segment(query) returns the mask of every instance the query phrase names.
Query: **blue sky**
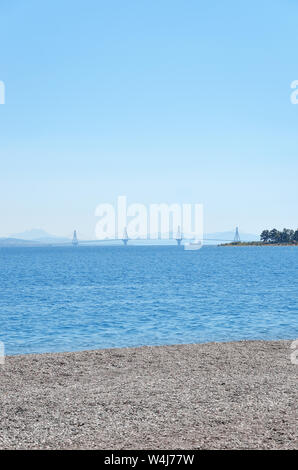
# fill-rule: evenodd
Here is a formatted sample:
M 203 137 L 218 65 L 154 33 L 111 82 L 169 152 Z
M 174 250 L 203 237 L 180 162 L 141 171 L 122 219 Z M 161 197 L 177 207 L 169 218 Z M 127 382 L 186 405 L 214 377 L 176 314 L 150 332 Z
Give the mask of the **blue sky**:
M 6 104 L 0 106 L 0 211 L 1 215 L 0 236 L 37 227 L 58 235 L 70 235 L 75 227 L 82 236 L 93 237 L 96 221 L 94 210 L 99 203 L 116 201 L 118 195 L 127 195 L 129 202 L 153 203 L 164 202 L 204 203 L 205 229 L 209 232 L 229 230 L 238 224 L 243 232 L 258 233 L 264 228 L 297 227 L 297 161 L 298 107 L 290 103 L 291 82 L 298 79 L 298 33 L 297 26 L 298 4 L 296 0 L 246 1 L 155 0 L 63 1 L 2 0 L 0 4 L 1 29 L 0 79 L 6 84 Z

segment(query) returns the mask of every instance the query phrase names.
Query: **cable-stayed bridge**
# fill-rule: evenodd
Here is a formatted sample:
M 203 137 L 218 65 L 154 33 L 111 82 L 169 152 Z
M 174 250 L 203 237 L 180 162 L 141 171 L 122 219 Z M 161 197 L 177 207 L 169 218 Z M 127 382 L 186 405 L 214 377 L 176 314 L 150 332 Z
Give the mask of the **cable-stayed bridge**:
M 172 242 L 176 241 L 177 246 L 181 246 L 183 241 L 190 241 L 194 239 L 194 237 L 184 237 L 179 226 L 175 237 L 164 238 L 160 234 L 155 237 L 147 238 L 129 239 L 127 229 L 125 226 L 124 232 L 122 238 L 111 238 L 91 240 L 78 240 L 76 229 L 74 232 L 72 241 L 67 242 L 63 243 L 56 244 L 60 246 L 74 245 L 72 246 L 85 245 L 99 245 L 105 243 L 109 243 L 122 242 L 127 247 L 129 240 L 133 243 L 138 242 L 154 241 L 157 245 L 159 241 L 161 242 L 172 241 Z M 238 227 L 236 227 L 234 239 L 207 238 L 197 238 L 195 239 L 204 242 L 240 242 L 240 237 Z

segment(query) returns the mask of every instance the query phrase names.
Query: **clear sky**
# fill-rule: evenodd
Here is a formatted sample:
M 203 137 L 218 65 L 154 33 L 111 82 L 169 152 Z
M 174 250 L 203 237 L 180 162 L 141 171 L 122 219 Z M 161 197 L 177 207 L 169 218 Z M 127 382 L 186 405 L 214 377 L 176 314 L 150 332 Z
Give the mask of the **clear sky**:
M 297 227 L 298 125 L 298 106 L 290 104 L 291 82 L 298 79 L 298 0 L 105 0 L 52 0 L 48 2 L 37 0 L 0 0 L 0 79 L 6 84 L 6 105 L 0 105 L 0 154 L 1 162 L 0 185 L 0 237 L 37 227 L 58 235 L 70 235 L 75 227 L 82 236 L 93 237 L 96 220 L 94 212 L 98 203 L 115 201 L 118 195 L 127 195 L 129 202 L 151 203 L 166 202 L 203 203 L 205 210 L 205 230 L 209 232 L 230 230 L 238 224 L 243 232 L 258 233 L 264 228 Z

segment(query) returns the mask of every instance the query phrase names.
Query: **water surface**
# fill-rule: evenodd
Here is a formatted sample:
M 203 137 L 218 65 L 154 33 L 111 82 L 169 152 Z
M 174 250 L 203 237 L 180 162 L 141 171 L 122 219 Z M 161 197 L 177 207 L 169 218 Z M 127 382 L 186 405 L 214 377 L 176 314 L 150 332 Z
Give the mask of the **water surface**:
M 79 350 L 99 348 L 253 339 L 293 339 L 298 337 L 298 247 L 206 247 L 196 252 L 186 252 L 174 246 L 163 247 L 151 246 L 107 246 L 103 247 L 0 248 L 0 340 L 5 343 L 6 354 Z

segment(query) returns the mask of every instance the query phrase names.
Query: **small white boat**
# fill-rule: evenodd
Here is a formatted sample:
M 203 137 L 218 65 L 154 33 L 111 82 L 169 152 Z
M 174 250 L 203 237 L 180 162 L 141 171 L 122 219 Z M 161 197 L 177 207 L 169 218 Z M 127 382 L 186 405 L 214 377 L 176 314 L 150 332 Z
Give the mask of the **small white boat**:
M 199 240 L 195 240 L 188 243 L 184 244 L 184 250 L 199 250 L 203 246 L 201 241 Z

